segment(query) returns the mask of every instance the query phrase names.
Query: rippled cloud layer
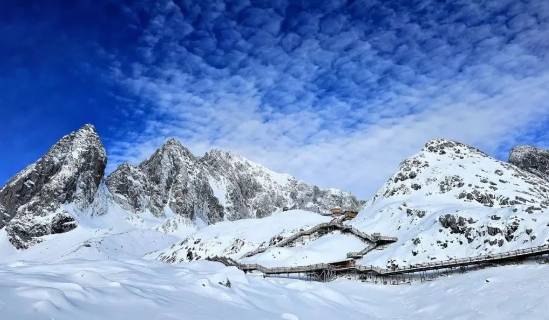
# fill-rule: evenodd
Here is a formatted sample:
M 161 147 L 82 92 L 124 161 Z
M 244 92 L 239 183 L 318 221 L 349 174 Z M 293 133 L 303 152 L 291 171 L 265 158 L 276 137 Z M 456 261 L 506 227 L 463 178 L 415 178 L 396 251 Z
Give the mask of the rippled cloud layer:
M 113 55 L 113 79 L 122 85 L 136 102 L 134 111 L 146 119 L 143 130 L 126 132 L 125 139 L 111 147 L 111 166 L 125 160 L 138 161 L 148 155 L 167 137 L 176 137 L 198 154 L 215 147 L 234 151 L 276 170 L 290 173 L 301 179 L 324 186 L 345 189 L 364 197 L 371 195 L 393 171 L 402 159 L 416 152 L 428 139 L 443 137 L 473 144 L 497 157 L 504 158 L 510 146 L 516 143 L 532 143 L 548 147 L 549 102 L 549 1 L 503 1 L 497 0 L 474 4 L 468 1 L 254 1 L 159 1 L 153 7 L 148 3 L 126 7 L 136 27 L 144 29 L 138 45 L 139 59 L 130 63 Z

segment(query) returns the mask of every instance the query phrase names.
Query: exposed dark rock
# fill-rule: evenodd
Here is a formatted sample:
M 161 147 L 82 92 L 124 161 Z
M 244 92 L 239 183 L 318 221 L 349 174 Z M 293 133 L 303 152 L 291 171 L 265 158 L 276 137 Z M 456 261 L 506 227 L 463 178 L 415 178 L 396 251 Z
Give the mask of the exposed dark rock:
M 451 233 L 461 234 L 465 236 L 469 242 L 473 242 L 472 229 L 469 225 L 475 222 L 471 218 L 467 219 L 461 216 L 457 216 L 449 214 L 444 215 L 439 217 L 439 221 L 444 228 L 449 229 Z
M 76 228 L 77 227 L 77 223 L 75 219 L 73 217 L 64 215 L 62 214 L 57 214 L 52 221 L 51 228 L 51 233 L 53 234 L 60 233 L 64 233 L 72 230 Z
M 501 234 L 502 232 L 499 228 L 495 227 L 492 227 L 488 226 L 487 229 L 487 231 L 490 236 L 494 236 L 498 234 Z
M 507 226 L 505 229 L 505 234 L 504 236 L 507 242 L 511 241 L 514 237 L 514 233 L 517 231 L 520 224 L 518 221 L 514 220 L 514 221 L 507 225 Z
M 525 146 L 518 146 L 512 149 L 509 156 L 509 162 L 524 170 L 528 171 L 537 175 L 549 181 L 549 150 L 540 149 L 532 146 Z

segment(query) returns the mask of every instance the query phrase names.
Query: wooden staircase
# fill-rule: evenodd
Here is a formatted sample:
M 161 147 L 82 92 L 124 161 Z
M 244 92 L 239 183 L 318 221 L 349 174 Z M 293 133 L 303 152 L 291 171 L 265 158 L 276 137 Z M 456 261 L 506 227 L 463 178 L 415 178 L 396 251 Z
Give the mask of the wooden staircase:
M 296 233 L 271 246 L 259 248 L 246 253 L 239 258 L 242 259 L 250 257 L 266 251 L 267 250 L 276 247 L 285 247 L 295 242 L 299 239 L 305 236 L 310 236 L 316 233 L 333 231 L 338 230 L 344 233 L 350 233 L 364 241 L 371 244 L 363 250 L 357 252 L 353 252 L 354 256 L 361 256 L 374 249 L 379 245 L 398 241 L 396 237 L 383 236 L 375 233 L 371 235 L 363 232 L 351 226 L 342 224 L 340 220 L 334 220 L 330 222 L 319 224 L 311 228 Z

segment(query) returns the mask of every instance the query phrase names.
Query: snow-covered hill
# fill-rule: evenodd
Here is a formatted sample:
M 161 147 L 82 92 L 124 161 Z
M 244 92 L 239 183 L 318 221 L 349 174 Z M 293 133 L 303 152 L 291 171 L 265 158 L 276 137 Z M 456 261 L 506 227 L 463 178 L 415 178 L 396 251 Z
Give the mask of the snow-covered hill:
M 384 250 L 372 252 L 363 258 L 363 263 L 380 265 L 401 264 L 470 256 L 490 252 L 498 252 L 544 244 L 549 240 L 549 182 L 512 164 L 501 162 L 472 147 L 453 141 L 438 139 L 427 143 L 421 152 L 403 162 L 398 170 L 367 204 L 352 225 L 368 232 L 377 232 L 398 237 L 399 241 Z
M 505 251 L 541 245 L 549 241 L 549 182 L 530 172 L 521 169 L 511 164 L 499 161 L 472 147 L 453 141 L 438 139 L 427 143 L 421 152 L 403 162 L 398 170 L 367 204 L 358 217 L 349 223 L 366 233 L 378 233 L 399 238 L 397 242 L 367 254 L 359 263 L 385 266 L 417 263 Z M 268 220 L 243 220 L 236 224 L 213 225 L 160 253 L 160 259 L 169 262 L 182 262 L 220 255 L 238 259 L 245 252 L 274 243 L 278 239 L 290 235 L 289 230 L 298 231 L 296 227 L 290 229 L 283 215 L 274 215 Z M 320 238 L 309 239 L 304 243 L 282 248 L 274 248 L 241 260 L 246 263 L 257 263 L 267 266 L 281 266 L 304 265 L 346 259 L 346 253 L 363 249 L 366 245 L 355 237 L 333 232 Z M 296 226 L 300 223 L 297 218 L 292 223 Z

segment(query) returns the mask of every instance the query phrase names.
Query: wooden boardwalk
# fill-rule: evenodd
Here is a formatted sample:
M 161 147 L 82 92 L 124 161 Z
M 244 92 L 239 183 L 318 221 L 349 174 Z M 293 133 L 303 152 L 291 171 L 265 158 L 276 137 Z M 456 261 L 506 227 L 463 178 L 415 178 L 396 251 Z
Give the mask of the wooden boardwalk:
M 476 265 L 495 263 L 524 259 L 530 257 L 549 254 L 549 244 L 539 246 L 493 254 L 479 255 L 474 257 L 455 259 L 451 259 L 443 261 L 423 263 L 410 265 L 392 269 L 383 269 L 377 271 L 381 275 L 392 275 L 418 272 L 452 268 L 464 267 Z M 366 267 L 367 270 L 372 267 Z
M 291 245 L 300 238 L 318 233 L 326 233 L 337 230 L 343 233 L 353 234 L 368 244 L 362 251 L 347 253 L 347 259 L 334 262 L 288 267 L 267 267 L 257 264 L 246 264 L 227 257 L 211 257 L 207 260 L 220 262 L 227 266 L 234 266 L 245 272 L 260 272 L 267 276 L 286 275 L 304 275 L 309 278 L 325 281 L 330 280 L 339 275 L 352 274 L 366 276 L 376 276 L 385 277 L 446 269 L 460 268 L 484 265 L 509 261 L 516 261 L 530 257 L 549 254 L 549 244 L 528 248 L 493 254 L 480 255 L 472 257 L 414 264 L 398 267 L 388 268 L 360 265 L 356 264 L 356 260 L 382 245 L 398 241 L 396 237 L 383 236 L 377 233 L 367 234 L 349 225 L 342 224 L 345 219 L 335 219 L 330 222 L 319 224 L 309 229 L 300 231 L 271 246 L 256 249 L 244 254 L 240 259 L 247 258 L 266 251 L 271 248 Z
M 325 263 L 291 267 L 274 267 L 270 268 L 257 264 L 243 264 L 238 262 L 233 259 L 224 257 L 217 257 L 209 258 L 208 260 L 220 262 L 227 266 L 234 266 L 245 272 L 258 271 L 266 275 L 280 275 L 284 274 L 289 275 L 293 274 L 298 275 L 303 274 L 309 277 L 324 281 L 329 280 L 338 275 L 347 274 L 358 274 L 384 276 L 391 276 L 403 274 L 430 271 L 442 269 L 447 269 L 463 267 L 476 266 L 509 261 L 515 261 L 535 256 L 549 254 L 549 244 L 541 246 L 511 251 L 494 254 L 480 255 L 472 257 L 459 259 L 451 259 L 442 261 L 414 264 L 406 266 L 394 268 L 383 268 L 372 266 L 356 265 L 354 259 L 349 259 L 331 263 Z
M 296 233 L 271 246 L 259 248 L 246 253 L 239 258 L 242 259 L 253 256 L 266 251 L 272 248 L 279 247 L 284 247 L 290 245 L 299 239 L 306 236 L 310 236 L 317 233 L 325 232 L 325 233 L 337 230 L 343 233 L 349 233 L 354 235 L 364 241 L 370 243 L 370 245 L 364 249 L 358 252 L 353 252 L 353 256 L 361 256 L 374 249 L 379 245 L 396 242 L 398 238 L 385 236 L 375 233 L 371 235 L 363 232 L 351 226 L 342 224 L 342 220 L 338 220 L 334 219 L 333 221 L 319 224 L 311 228 Z

